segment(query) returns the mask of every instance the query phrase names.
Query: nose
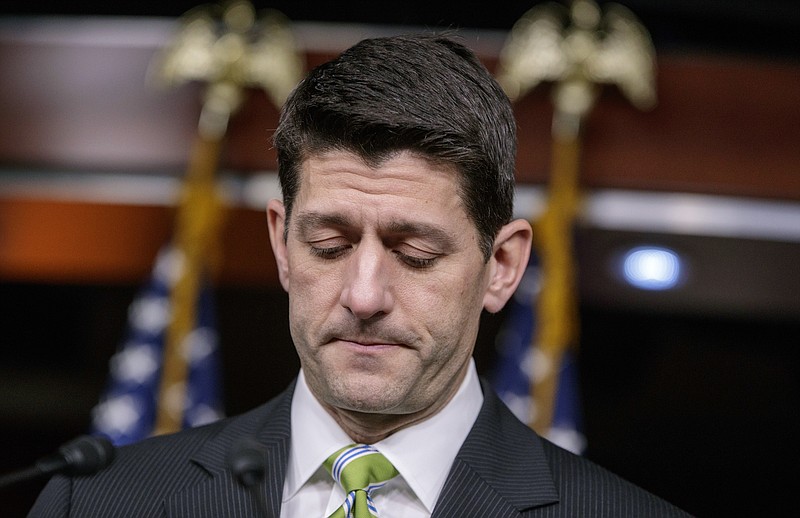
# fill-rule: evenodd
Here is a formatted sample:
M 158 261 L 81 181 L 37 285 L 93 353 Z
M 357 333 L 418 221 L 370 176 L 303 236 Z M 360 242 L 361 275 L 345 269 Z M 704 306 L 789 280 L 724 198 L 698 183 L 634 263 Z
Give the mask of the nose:
M 391 310 L 394 302 L 390 288 L 385 254 L 382 245 L 377 243 L 372 244 L 363 240 L 349 257 L 349 263 L 346 269 L 344 283 L 340 298 L 340 303 L 359 319 L 364 320 L 387 313 Z

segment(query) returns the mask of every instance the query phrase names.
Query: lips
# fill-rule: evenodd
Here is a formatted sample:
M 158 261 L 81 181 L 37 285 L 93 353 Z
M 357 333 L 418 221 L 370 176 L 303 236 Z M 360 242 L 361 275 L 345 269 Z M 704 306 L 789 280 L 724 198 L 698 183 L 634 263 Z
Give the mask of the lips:
M 374 348 L 379 347 L 387 348 L 390 347 L 406 347 L 404 343 L 399 343 L 388 340 L 359 338 L 347 338 L 337 337 L 332 341 L 337 341 L 355 346 Z
M 415 335 L 402 329 L 389 326 L 352 326 L 344 324 L 340 325 L 333 325 L 322 334 L 320 344 L 326 344 L 340 342 L 362 347 L 396 347 L 413 348 L 418 341 Z

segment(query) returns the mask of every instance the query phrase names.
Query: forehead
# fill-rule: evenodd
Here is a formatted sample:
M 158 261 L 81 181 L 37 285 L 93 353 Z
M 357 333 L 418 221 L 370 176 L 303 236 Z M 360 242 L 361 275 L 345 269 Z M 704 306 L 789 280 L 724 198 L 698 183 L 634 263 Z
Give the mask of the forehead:
M 296 201 L 298 205 L 334 203 L 338 201 L 345 203 L 349 201 L 372 206 L 412 205 L 430 208 L 437 207 L 464 210 L 461 201 L 460 174 L 454 166 L 430 160 L 410 151 L 398 152 L 376 163 L 368 163 L 354 153 L 338 150 L 310 155 L 302 162 L 299 171 L 299 187 Z

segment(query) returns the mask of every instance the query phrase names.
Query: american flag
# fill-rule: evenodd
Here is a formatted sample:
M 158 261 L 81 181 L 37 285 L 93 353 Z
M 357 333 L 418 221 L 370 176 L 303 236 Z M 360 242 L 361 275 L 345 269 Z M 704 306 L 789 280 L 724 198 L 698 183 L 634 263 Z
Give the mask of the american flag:
M 170 322 L 170 293 L 179 275 L 182 258 L 180 252 L 168 246 L 159 253 L 149 280 L 136 296 L 129 309 L 126 337 L 110 361 L 110 375 L 106 390 L 92 413 L 92 433 L 108 437 L 117 446 L 136 442 L 152 435 L 156 418 L 166 332 Z M 185 342 L 188 373 L 185 383 L 185 405 L 183 409 L 183 427 L 188 428 L 215 421 L 223 416 L 218 341 L 214 318 L 213 296 L 208 283 L 203 283 L 197 302 L 197 317 L 195 325 Z

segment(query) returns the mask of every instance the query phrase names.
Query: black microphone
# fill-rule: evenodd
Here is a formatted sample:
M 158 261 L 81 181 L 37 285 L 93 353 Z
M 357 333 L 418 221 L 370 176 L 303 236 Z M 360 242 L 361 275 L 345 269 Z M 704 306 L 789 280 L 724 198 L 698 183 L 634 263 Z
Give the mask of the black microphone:
M 24 481 L 61 473 L 71 476 L 93 474 L 110 465 L 114 457 L 114 448 L 110 441 L 106 438 L 83 435 L 59 447 L 56 453 L 38 460 L 33 466 L 0 477 L 0 488 Z
M 264 517 L 268 516 L 264 493 L 258 487 L 264 479 L 266 472 L 266 453 L 264 448 L 252 438 L 243 438 L 233 444 L 228 456 L 228 466 L 237 481 L 247 492 L 254 493 L 259 511 Z

